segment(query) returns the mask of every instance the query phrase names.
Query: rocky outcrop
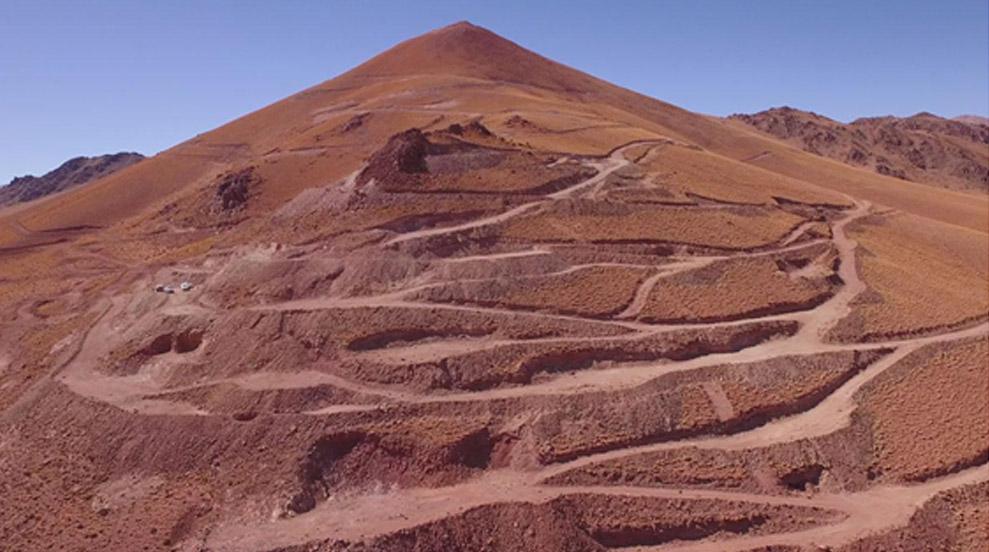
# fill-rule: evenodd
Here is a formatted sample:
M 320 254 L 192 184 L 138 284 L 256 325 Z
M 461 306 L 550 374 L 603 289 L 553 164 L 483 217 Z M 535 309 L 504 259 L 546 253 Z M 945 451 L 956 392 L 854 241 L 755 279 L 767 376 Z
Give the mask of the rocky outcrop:
M 373 154 L 361 176 L 362 182 L 373 178 L 380 181 L 385 181 L 398 178 L 407 175 L 427 172 L 426 157 L 432 149 L 432 145 L 420 129 L 413 128 L 392 136 L 384 147 Z
M 391 189 L 416 189 L 421 178 L 433 172 L 464 172 L 486 166 L 483 161 L 478 165 L 476 157 L 488 154 L 491 158 L 487 164 L 496 164 L 502 160 L 498 153 L 474 142 L 486 143 L 497 139 L 492 132 L 477 120 L 464 124 L 455 123 L 442 130 L 425 133 L 415 127 L 391 136 L 384 146 L 372 154 L 358 179 L 358 183 L 362 186 L 374 181 Z M 448 159 L 433 170 L 431 159 L 438 156 L 457 159 Z
M 256 174 L 252 166 L 244 169 L 224 174 L 219 179 L 214 198 L 214 211 L 227 212 L 240 209 L 246 204 L 250 195 L 252 186 L 258 182 L 259 178 Z

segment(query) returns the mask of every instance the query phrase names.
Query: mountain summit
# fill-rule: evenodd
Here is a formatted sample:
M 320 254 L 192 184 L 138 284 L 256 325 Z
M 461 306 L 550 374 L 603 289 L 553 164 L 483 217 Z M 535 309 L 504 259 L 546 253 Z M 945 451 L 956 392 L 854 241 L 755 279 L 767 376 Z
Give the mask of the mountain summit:
M 958 217 L 950 210 L 922 208 L 924 201 L 904 200 L 903 189 L 912 198 L 928 194 L 911 183 L 900 181 L 898 191 L 890 181 L 863 186 L 864 172 L 856 169 L 838 175 L 834 166 L 808 171 L 809 156 L 795 158 L 787 146 L 752 129 L 694 113 L 609 83 L 546 58 L 481 27 L 462 21 L 402 42 L 352 70 L 173 147 L 125 171 L 111 175 L 19 215 L 26 226 L 40 229 L 108 226 L 161 205 L 169 197 L 174 209 L 193 208 L 190 193 L 219 180 L 224 169 L 253 165 L 258 173 L 270 173 L 256 184 L 254 206 L 274 209 L 306 188 L 347 176 L 393 135 L 412 128 L 431 129 L 438 125 L 477 120 L 504 138 L 539 149 L 601 155 L 629 141 L 661 138 L 705 150 L 724 162 L 748 165 L 844 192 L 866 193 L 871 199 L 911 211 L 932 212 L 945 220 L 966 220 L 979 207 L 959 199 L 952 208 L 965 212 Z M 307 166 L 293 167 L 302 160 L 287 152 L 310 151 Z M 15 233 L 5 237 L 17 242 Z
M 537 54 L 482 27 L 463 21 L 433 31 L 401 43 L 359 66 L 345 76 L 388 78 L 413 75 L 451 75 L 500 82 L 529 85 L 561 91 L 587 92 L 599 89 L 604 82 Z

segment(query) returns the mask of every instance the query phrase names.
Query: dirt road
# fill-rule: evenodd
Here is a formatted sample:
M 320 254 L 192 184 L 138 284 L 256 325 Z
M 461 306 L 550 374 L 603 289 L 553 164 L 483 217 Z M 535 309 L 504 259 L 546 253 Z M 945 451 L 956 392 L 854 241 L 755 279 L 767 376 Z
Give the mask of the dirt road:
M 886 354 L 853 376 L 822 399 L 793 414 L 777 417 L 750 430 L 637 446 L 624 446 L 533 469 L 497 469 L 462 484 L 444 487 L 392 489 L 326 501 L 306 514 L 258 525 L 231 522 L 210 534 L 210 550 L 239 550 L 292 545 L 325 538 L 364 539 L 447 517 L 477 506 L 502 502 L 543 502 L 568 494 L 583 493 L 672 498 L 708 498 L 764 504 L 813 506 L 845 513 L 845 521 L 802 531 L 678 545 L 677 550 L 742 550 L 769 545 L 836 546 L 904 524 L 923 502 L 942 490 L 989 479 L 989 468 L 982 466 L 910 486 L 879 485 L 862 492 L 789 496 L 703 490 L 627 487 L 553 487 L 544 481 L 571 470 L 644 453 L 688 447 L 725 450 L 753 449 L 828 435 L 850 426 L 858 390 L 901 360 L 926 345 L 989 335 L 989 322 L 951 329 L 940 334 L 865 343 L 831 343 L 824 336 L 851 312 L 851 302 L 867 288 L 858 273 L 855 241 L 845 232 L 849 224 L 871 213 L 869 202 L 852 200 L 855 205 L 830 223 L 832 238 L 807 240 L 804 235 L 816 222 L 802 222 L 770 248 L 719 255 L 673 256 L 654 266 L 620 262 L 584 262 L 538 276 L 560 275 L 595 266 L 627 266 L 652 270 L 617 316 L 604 320 L 541 311 L 426 303 L 410 299 L 413 293 L 451 282 L 446 280 L 420 282 L 378 295 L 313 297 L 245 307 L 252 311 L 285 312 L 367 308 L 424 309 L 620 327 L 626 335 L 543 337 L 527 339 L 497 339 L 482 337 L 452 337 L 352 353 L 354 357 L 394 363 L 431 362 L 501 346 L 552 343 L 636 340 L 674 331 L 734 327 L 758 321 L 796 321 L 800 329 L 794 335 L 682 361 L 626 362 L 556 374 L 528 384 L 473 391 L 435 393 L 352 380 L 333 373 L 332 365 L 316 363 L 294 373 L 259 371 L 245 376 L 209 379 L 182 387 L 171 387 L 150 368 L 131 375 L 112 375 L 101 367 L 128 329 L 163 313 L 223 314 L 195 302 L 195 293 L 187 297 L 149 296 L 150 281 L 146 274 L 131 287 L 113 290 L 98 306 L 99 316 L 79 342 L 78 351 L 59 368 L 56 379 L 77 394 L 143 415 L 212 416 L 211 412 L 195 405 L 153 397 L 167 391 L 189 390 L 225 383 L 254 392 L 327 385 L 394 404 L 474 403 L 520 397 L 559 396 L 632 389 L 665 375 L 719 365 L 738 365 L 790 356 L 807 356 L 833 352 L 883 350 Z M 667 278 L 723 260 L 776 254 L 829 242 L 837 250 L 839 287 L 831 297 L 813 308 L 746 319 L 686 324 L 652 324 L 635 321 L 656 285 Z M 397 244 L 489 226 L 531 213 L 549 204 L 586 194 L 607 196 L 603 184 L 610 174 L 631 164 L 624 154 L 638 142 L 617 149 L 606 158 L 586 161 L 597 171 L 593 178 L 501 213 L 453 226 L 415 230 L 385 239 L 379 246 L 387 252 Z M 552 246 L 541 246 L 435 261 L 438 266 L 472 262 L 495 263 L 553 254 Z M 734 406 L 720 387 L 712 382 L 703 388 L 721 421 L 732 418 Z M 336 404 L 306 412 L 313 416 L 332 416 L 375 409 L 380 405 L 356 403 Z M 166 354 L 156 359 L 163 373 L 176 359 Z

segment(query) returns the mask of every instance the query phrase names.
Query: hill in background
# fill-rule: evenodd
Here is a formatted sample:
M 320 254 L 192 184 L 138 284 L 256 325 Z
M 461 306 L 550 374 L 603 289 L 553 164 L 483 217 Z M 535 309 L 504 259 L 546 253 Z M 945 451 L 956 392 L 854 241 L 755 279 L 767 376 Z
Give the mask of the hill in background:
M 736 114 L 730 118 L 742 121 L 768 134 L 786 141 L 806 151 L 858 167 L 866 168 L 886 176 L 955 189 L 989 191 L 989 121 L 981 117 L 965 116 L 950 120 L 928 113 L 920 113 L 904 119 L 890 116 L 863 118 L 844 124 L 815 113 L 782 106 L 753 114 Z
M 29 201 L 88 183 L 116 172 L 144 159 L 143 155 L 131 151 L 92 157 L 81 156 L 70 159 L 55 169 L 41 176 L 28 175 L 14 178 L 9 184 L 0 188 L 0 206 Z

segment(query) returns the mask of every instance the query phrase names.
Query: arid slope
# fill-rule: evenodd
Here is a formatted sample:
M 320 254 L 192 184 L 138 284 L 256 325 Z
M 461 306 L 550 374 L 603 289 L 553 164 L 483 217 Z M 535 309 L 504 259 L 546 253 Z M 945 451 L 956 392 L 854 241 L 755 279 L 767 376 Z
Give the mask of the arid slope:
M 896 179 L 812 155 L 743 124 L 698 115 L 617 87 L 541 57 L 478 27 L 463 22 L 407 41 L 350 71 L 89 185 L 0 211 L 0 512 L 0 542 L 12 550 L 352 551 L 357 550 L 753 550 L 986 549 L 984 504 L 989 475 L 984 381 L 989 330 L 989 240 L 985 197 Z

